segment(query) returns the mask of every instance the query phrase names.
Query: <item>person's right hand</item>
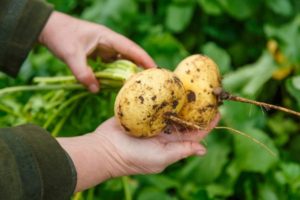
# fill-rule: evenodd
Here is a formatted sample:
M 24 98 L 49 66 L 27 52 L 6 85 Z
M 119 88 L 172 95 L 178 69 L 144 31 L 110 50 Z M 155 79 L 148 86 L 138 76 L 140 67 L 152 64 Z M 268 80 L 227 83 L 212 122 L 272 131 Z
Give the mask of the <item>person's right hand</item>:
M 138 45 L 129 39 L 117 33 L 102 25 L 97 24 L 81 20 L 56 11 L 54 11 L 49 18 L 39 37 L 39 42 L 49 48 L 53 53 L 55 55 L 67 64 L 77 79 L 88 88 L 92 92 L 97 92 L 99 89 L 99 84 L 87 62 L 87 56 L 97 57 L 98 56 L 105 60 L 113 60 L 119 57 L 130 60 L 142 67 L 147 68 L 155 67 L 156 65 L 152 58 Z

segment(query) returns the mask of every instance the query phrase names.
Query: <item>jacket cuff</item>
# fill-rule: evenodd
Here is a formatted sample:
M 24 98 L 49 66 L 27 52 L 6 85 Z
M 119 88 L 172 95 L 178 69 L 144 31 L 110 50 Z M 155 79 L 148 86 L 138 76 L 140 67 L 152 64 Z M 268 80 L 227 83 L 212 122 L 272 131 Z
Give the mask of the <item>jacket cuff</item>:
M 76 171 L 73 163 L 71 159 L 67 153 L 63 149 L 55 139 L 47 132 L 41 128 L 37 126 L 33 125 L 24 125 L 12 128 L 11 132 L 23 141 L 29 148 L 37 161 L 42 183 L 42 195 L 43 199 L 69 199 L 73 193 L 77 182 Z
M 28 54 L 33 47 L 38 37 L 49 17 L 53 9 L 53 7 L 41 0 L 19 0 L 15 1 L 9 0 L 4 0 L 4 4 L 2 5 L 6 8 L 1 9 L 0 13 L 1 18 L 0 22 L 0 30 L 3 30 L 0 36 L 0 69 L 6 73 L 12 76 L 16 76 L 18 73 L 22 64 L 28 55 Z

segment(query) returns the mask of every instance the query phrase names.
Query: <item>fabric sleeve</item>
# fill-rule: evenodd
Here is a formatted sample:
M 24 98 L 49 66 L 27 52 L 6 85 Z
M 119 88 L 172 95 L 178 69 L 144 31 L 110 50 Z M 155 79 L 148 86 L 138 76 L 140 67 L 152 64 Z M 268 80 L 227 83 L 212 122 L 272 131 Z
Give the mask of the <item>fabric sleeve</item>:
M 16 76 L 22 64 L 35 43 L 40 33 L 47 21 L 53 9 L 51 5 L 46 3 L 41 0 L 0 0 L 0 66 L 0 70 L 12 76 Z
M 74 192 L 77 180 L 76 179 L 76 173 L 74 165 L 72 161 L 68 155 L 54 138 L 48 133 L 40 127 L 33 125 L 24 125 L 16 127 L 0 129 L 0 184 L 0 193 L 1 199 L 43 200 L 64 200 L 64 199 L 68 200 Z

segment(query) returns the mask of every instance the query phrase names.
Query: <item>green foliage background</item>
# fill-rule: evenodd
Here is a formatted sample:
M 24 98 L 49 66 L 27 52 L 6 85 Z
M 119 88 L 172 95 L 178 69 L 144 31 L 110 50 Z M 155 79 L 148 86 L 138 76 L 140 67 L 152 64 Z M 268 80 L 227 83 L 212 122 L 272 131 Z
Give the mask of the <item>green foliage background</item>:
M 300 14 L 300 1 L 296 0 L 170 0 L 162 1 L 150 0 L 49 0 L 58 10 L 80 18 L 102 24 L 130 38 L 145 48 L 160 66 L 173 69 L 179 61 L 188 55 L 196 53 L 206 54 L 216 61 L 223 75 L 224 86 L 228 91 L 246 97 L 284 106 L 296 110 L 300 110 Z M 267 111 L 262 108 L 233 102 L 226 102 L 220 108 L 222 115 L 221 124 L 243 131 L 263 142 L 279 155 L 279 159 L 274 158 L 259 146 L 243 137 L 229 134 L 229 132 L 215 131 L 207 137 L 208 154 L 203 158 L 195 157 L 183 160 L 169 167 L 162 174 L 126 177 L 108 181 L 92 189 L 74 196 L 75 200 L 110 199 L 164 200 L 233 199 L 256 199 L 269 200 L 300 199 L 300 150 L 299 119 L 292 116 L 274 111 Z M 104 120 L 113 115 L 113 103 L 116 92 L 103 92 L 97 95 L 85 93 L 72 93 L 65 91 L 53 92 L 30 92 L 14 93 L 0 98 L 0 127 L 9 126 L 30 122 L 38 124 L 44 127 L 55 135 L 66 136 L 79 135 L 93 130 Z M 44 47 L 36 47 L 24 65 L 18 77 L 14 79 L 0 73 L 0 88 L 16 85 L 30 84 L 34 76 L 52 76 L 70 73 L 65 65 L 54 57 Z M 63 101 L 63 105 L 56 104 Z

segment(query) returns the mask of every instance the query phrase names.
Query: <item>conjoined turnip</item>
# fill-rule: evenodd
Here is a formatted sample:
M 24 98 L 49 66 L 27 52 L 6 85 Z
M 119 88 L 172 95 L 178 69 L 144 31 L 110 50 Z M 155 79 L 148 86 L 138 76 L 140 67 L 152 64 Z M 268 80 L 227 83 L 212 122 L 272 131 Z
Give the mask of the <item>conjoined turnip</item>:
M 214 61 L 207 57 L 202 55 L 193 55 L 182 60 L 173 72 L 162 69 L 148 69 L 134 75 L 128 80 L 119 92 L 115 102 L 115 115 L 122 126 L 130 135 L 138 137 L 151 137 L 158 134 L 168 127 L 170 123 L 188 128 L 200 129 L 205 130 L 215 117 L 218 112 L 218 106 L 225 100 L 229 100 L 249 103 L 290 113 L 300 117 L 300 113 L 282 107 L 255 101 L 232 95 L 222 89 L 221 76 L 217 66 Z M 215 127 L 226 129 L 247 137 L 259 144 L 273 154 L 266 146 L 255 139 L 241 132 L 228 127 Z

